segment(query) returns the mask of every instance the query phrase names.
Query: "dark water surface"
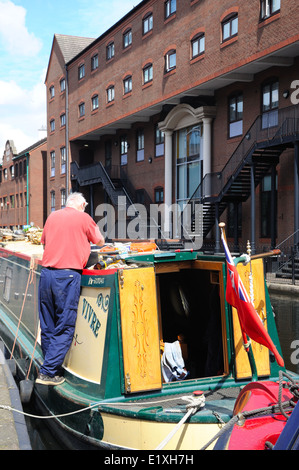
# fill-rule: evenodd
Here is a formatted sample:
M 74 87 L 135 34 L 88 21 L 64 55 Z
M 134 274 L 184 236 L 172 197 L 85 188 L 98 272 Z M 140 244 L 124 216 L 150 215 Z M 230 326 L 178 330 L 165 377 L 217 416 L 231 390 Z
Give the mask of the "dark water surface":
M 275 319 L 283 355 L 285 361 L 286 369 L 290 370 L 299 374 L 299 297 L 294 296 L 270 294 L 271 301 L 275 315 Z

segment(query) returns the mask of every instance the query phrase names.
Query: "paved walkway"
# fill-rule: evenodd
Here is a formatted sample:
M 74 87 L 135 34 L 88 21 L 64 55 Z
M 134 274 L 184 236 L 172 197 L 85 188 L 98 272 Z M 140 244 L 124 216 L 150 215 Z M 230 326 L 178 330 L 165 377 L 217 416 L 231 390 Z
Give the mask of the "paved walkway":
M 0 450 L 31 450 L 31 446 L 28 434 L 26 423 L 23 414 L 0 408 Z M 18 388 L 13 378 L 7 363 L 6 362 L 2 351 L 0 347 L 0 405 L 10 406 L 11 407 L 18 410 L 22 410 L 22 406 L 20 400 Z

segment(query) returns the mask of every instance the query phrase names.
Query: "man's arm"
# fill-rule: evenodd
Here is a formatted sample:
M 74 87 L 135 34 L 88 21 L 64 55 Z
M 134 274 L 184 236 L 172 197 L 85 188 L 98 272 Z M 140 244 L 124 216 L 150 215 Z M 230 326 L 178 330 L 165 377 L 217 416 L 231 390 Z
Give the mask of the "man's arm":
M 101 238 L 100 239 L 96 244 L 98 246 L 103 246 L 105 244 L 105 240 L 101 233 L 100 234 Z

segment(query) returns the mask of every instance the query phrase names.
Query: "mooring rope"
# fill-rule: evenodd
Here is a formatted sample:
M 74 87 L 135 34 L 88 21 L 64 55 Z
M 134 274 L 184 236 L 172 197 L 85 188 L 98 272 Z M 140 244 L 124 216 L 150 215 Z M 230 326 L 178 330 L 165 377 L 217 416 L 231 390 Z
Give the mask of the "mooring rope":
M 204 407 L 205 403 L 205 397 L 206 396 L 202 395 L 198 397 L 192 397 L 188 396 L 184 397 L 180 397 L 184 400 L 190 401 L 188 402 L 190 403 L 186 405 L 186 408 L 187 412 L 177 425 L 174 428 L 166 437 L 156 448 L 155 450 L 160 450 L 164 448 L 166 444 L 167 444 L 180 428 L 187 420 L 190 416 L 194 415 L 200 408 Z
M 29 285 L 33 282 L 34 276 L 34 272 L 35 262 L 34 258 L 31 258 L 30 262 L 30 266 L 27 283 L 22 305 L 16 332 L 12 349 L 10 358 L 12 360 L 15 347 L 18 334 L 21 323 L 22 318 L 25 304 L 27 296 Z
M 292 379 L 288 374 L 282 371 L 279 371 L 279 389 L 278 404 L 258 409 L 247 411 L 245 411 L 234 416 L 210 441 L 203 446 L 200 450 L 206 450 L 213 442 L 217 440 L 226 432 L 240 420 L 241 421 L 245 420 L 250 417 L 269 414 L 280 412 L 288 419 L 289 415 L 286 414 L 285 409 L 292 409 L 296 404 L 292 399 L 282 402 L 282 398 L 283 378 L 284 376 L 290 380 L 291 384 L 289 388 L 294 397 L 299 398 L 299 384 Z
M 292 410 L 296 404 L 292 399 L 282 402 L 281 400 L 282 396 L 283 380 L 284 375 L 291 383 L 289 389 L 295 398 L 299 398 L 299 384 L 292 379 L 289 375 L 282 371 L 279 371 L 279 393 L 278 404 L 253 410 L 243 412 L 233 416 L 229 422 L 225 424 L 223 428 L 208 442 L 199 450 L 205 450 L 215 441 L 220 438 L 222 434 L 226 432 L 240 420 L 243 420 L 255 416 L 270 414 L 280 412 L 288 419 L 290 417 L 285 412 L 287 409 Z M 74 411 L 57 415 L 52 414 L 47 416 L 41 415 L 34 415 L 12 407 L 8 405 L 0 405 L 0 409 L 6 410 L 18 413 L 33 419 L 57 419 L 70 416 L 87 411 L 96 407 L 103 406 L 123 405 L 131 406 L 133 403 L 111 402 L 104 402 L 102 401 L 91 404 L 84 408 Z M 162 442 L 157 446 L 155 450 L 162 450 L 165 446 L 185 422 L 201 408 L 205 406 L 205 398 L 203 394 L 199 397 L 185 396 L 181 398 L 190 402 L 186 406 L 187 412 L 180 421 Z M 150 403 L 162 403 L 171 400 L 170 398 L 154 401 Z M 172 400 L 178 400 L 175 396 Z M 143 404 L 142 402 L 138 402 L 138 404 Z M 144 404 L 148 404 L 146 401 Z

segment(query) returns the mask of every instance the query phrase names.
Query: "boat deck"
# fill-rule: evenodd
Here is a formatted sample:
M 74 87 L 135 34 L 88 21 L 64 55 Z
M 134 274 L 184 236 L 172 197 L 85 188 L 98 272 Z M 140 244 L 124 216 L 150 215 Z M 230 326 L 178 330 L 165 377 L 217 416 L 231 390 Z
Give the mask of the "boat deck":
M 99 410 L 103 412 L 119 414 L 125 416 L 134 416 L 138 415 L 140 418 L 160 420 L 165 419 L 166 415 L 168 421 L 177 421 L 178 415 L 180 419 L 187 411 L 187 406 L 197 397 L 191 392 L 183 392 L 178 394 L 159 397 L 155 397 L 140 399 L 128 399 L 122 403 L 104 403 L 99 406 Z M 210 391 L 212 390 L 204 391 L 205 401 L 205 406 L 198 411 L 191 419 L 193 421 L 227 422 L 231 419 L 233 412 L 235 401 L 241 390 L 241 387 L 231 387 Z

